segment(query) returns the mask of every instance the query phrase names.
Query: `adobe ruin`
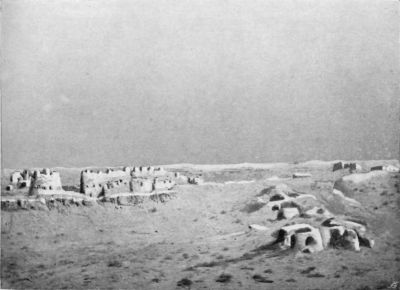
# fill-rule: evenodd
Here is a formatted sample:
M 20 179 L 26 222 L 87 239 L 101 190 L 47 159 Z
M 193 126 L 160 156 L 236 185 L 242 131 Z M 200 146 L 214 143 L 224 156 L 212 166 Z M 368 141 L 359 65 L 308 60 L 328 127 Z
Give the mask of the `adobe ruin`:
M 292 248 L 302 252 L 306 252 L 311 253 L 321 251 L 324 249 L 321 235 L 318 229 L 311 226 L 307 224 L 295 224 L 293 225 L 285 226 L 280 229 L 278 235 L 277 244 L 278 242 L 283 249 Z
M 30 195 L 45 194 L 51 193 L 55 193 L 58 191 L 63 191 L 61 183 L 61 180 L 59 172 L 55 171 L 46 168 L 41 171 L 35 170 L 32 176 L 32 180 L 31 185 L 29 192 Z
M 12 173 L 10 177 L 10 182 L 13 188 L 21 189 L 24 188 L 28 188 L 31 186 L 31 182 L 33 175 L 33 174 L 30 170 L 26 170 L 20 171 L 18 170 Z
M 375 166 L 370 168 L 371 171 L 385 171 L 394 173 L 399 172 L 400 172 L 400 169 L 398 167 L 391 165 L 385 166 L 381 165 L 379 166 Z
M 344 169 L 349 169 L 349 172 L 352 173 L 357 171 L 361 171 L 362 169 L 362 168 L 359 164 L 355 163 L 345 163 L 341 161 L 334 164 L 333 163 L 333 168 L 332 170 L 333 172 Z
M 353 221 L 344 220 L 340 220 L 332 217 L 325 220 L 319 227 L 315 227 L 308 224 L 295 224 L 282 227 L 278 232 L 278 236 L 276 242 L 278 244 L 284 249 L 291 248 L 306 253 L 311 253 L 321 251 L 327 248 L 341 248 L 356 251 L 360 251 L 360 246 L 372 248 L 374 245 L 374 240 L 366 236 L 366 227 L 363 225 Z
M 125 167 L 121 170 L 108 169 L 104 172 L 87 169 L 81 172 L 80 192 L 91 197 L 98 197 L 121 193 L 146 193 L 167 191 L 172 190 L 178 181 L 180 183 L 178 184 L 189 183 L 197 184 L 201 182 L 194 177 L 195 182 L 190 182 L 192 179 L 184 176 L 180 174 L 166 171 L 164 168 L 151 166 L 145 167 L 142 166 L 138 167 Z

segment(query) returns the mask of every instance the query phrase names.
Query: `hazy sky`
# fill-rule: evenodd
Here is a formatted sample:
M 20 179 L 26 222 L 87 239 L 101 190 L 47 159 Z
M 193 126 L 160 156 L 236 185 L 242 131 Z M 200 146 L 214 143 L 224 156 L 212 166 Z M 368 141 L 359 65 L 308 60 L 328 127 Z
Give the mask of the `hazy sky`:
M 79 0 L 3 0 L 2 15 L 2 52 L 4 57 L 2 79 L 2 159 L 4 167 L 70 166 L 139 164 L 272 162 L 317 159 L 399 159 L 399 1 L 331 1 L 257 1 L 223 0 L 219 1 L 179 0 L 141 1 Z

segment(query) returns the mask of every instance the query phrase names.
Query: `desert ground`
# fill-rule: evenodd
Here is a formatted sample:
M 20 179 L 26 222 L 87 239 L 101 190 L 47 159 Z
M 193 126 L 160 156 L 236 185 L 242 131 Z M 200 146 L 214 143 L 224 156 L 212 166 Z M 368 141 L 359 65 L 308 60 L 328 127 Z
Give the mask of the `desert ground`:
M 169 170 L 200 173 L 206 182 L 202 185 L 180 185 L 175 188 L 177 195 L 166 203 L 147 201 L 137 206 L 123 206 L 107 203 L 101 203 L 91 206 L 69 206 L 48 210 L 1 210 L 1 287 L 17 289 L 383 289 L 399 287 L 400 275 L 400 212 L 399 173 L 385 173 L 359 183 L 344 195 L 360 203 L 349 203 L 347 199 L 332 195 L 334 181 L 349 173 L 345 170 L 332 172 L 332 162 L 311 161 L 306 163 L 223 166 L 206 166 L 184 165 L 165 166 Z M 360 252 L 337 248 L 330 248 L 320 252 L 309 254 L 277 249 L 271 246 L 277 237 L 273 235 L 282 226 L 289 223 L 309 223 L 312 218 L 303 216 L 288 220 L 276 220 L 276 213 L 256 201 L 263 190 L 284 183 L 300 194 L 311 194 L 335 216 L 356 219 L 362 221 L 375 241 L 374 248 L 362 247 Z M 78 188 L 80 169 L 58 168 L 65 188 Z M 372 166 L 386 164 L 400 165 L 396 160 L 378 161 L 357 161 L 367 173 Z M 4 190 L 11 170 L 2 169 L 2 197 L 6 194 Z M 311 178 L 292 178 L 294 172 L 311 172 Z M 262 231 L 248 226 L 254 224 L 265 226 Z M 314 223 L 323 219 L 313 219 Z

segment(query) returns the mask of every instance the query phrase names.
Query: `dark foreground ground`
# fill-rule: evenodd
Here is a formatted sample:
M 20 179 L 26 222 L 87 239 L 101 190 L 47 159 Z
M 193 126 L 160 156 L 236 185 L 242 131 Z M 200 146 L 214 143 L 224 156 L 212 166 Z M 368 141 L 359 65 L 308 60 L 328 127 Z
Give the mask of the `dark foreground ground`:
M 165 204 L 150 201 L 135 207 L 106 204 L 90 207 L 67 207 L 49 211 L 1 211 L 1 287 L 19 289 L 91 289 L 95 288 L 132 289 L 386 289 L 400 280 L 400 252 L 399 175 L 393 173 L 358 186 L 353 197 L 362 204 L 358 207 L 350 206 L 344 201 L 330 200 L 333 183 L 342 173 L 332 173 L 330 164 L 308 163 L 260 169 L 209 171 L 203 173 L 208 184 L 200 186 L 177 186 L 178 196 Z M 273 232 L 289 221 L 275 221 L 275 215 L 265 207 L 253 208 L 248 206 L 264 188 L 279 183 L 285 183 L 297 191 L 313 194 L 332 212 L 340 216 L 354 217 L 365 221 L 376 243 L 375 248 L 361 248 L 361 253 L 338 249 L 329 249 L 312 255 L 278 251 L 263 247 L 274 240 Z M 273 181 L 266 179 L 274 175 L 285 178 L 298 170 L 312 172 L 313 178 Z M 61 176 L 65 185 L 73 185 L 80 182 L 76 171 L 70 173 L 65 169 Z M 256 224 L 268 227 L 266 231 L 249 230 L 249 224 Z M 378 162 L 363 162 L 366 169 Z M 295 222 L 307 222 L 307 218 L 295 218 Z M 249 183 L 241 183 L 242 180 L 256 180 Z M 225 184 L 228 180 L 240 182 Z

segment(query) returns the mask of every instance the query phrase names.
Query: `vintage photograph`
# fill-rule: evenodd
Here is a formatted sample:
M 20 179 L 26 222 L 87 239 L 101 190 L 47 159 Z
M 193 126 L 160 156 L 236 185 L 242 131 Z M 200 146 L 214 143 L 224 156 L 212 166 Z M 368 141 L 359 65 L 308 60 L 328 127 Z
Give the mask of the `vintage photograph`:
M 338 289 L 347 290 L 400 289 L 400 2 L 392 0 L 73 0 L 1 0 L 1 228 L 0 289 L 178 289 L 248 289 Z

